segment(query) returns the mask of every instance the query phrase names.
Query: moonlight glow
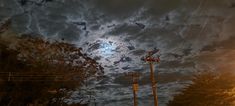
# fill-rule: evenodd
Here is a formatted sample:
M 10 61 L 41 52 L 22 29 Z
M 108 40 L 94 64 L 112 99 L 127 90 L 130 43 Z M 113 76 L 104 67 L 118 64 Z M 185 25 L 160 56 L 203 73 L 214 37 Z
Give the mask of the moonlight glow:
M 100 55 L 104 57 L 109 57 L 115 54 L 115 49 L 117 48 L 116 44 L 113 43 L 115 42 L 110 41 L 106 41 L 102 40 L 100 43 L 99 50 L 98 48 L 99 55 Z

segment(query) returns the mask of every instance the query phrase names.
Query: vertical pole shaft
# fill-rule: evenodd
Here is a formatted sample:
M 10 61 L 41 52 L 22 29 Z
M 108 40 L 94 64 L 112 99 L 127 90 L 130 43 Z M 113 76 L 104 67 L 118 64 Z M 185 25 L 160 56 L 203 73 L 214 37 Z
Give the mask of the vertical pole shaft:
M 151 78 L 152 86 L 152 90 L 154 98 L 154 106 L 158 106 L 158 99 L 157 101 L 158 97 L 157 99 L 157 93 L 156 95 L 157 91 L 157 84 L 155 80 L 154 73 L 154 69 L 153 64 L 154 63 L 150 62 L 150 72 L 151 76 L 150 74 Z
M 137 106 L 137 102 L 136 91 L 138 89 L 135 88 L 135 84 L 137 84 L 136 75 L 135 77 L 134 73 L 132 73 L 132 77 L 133 89 L 133 93 L 134 99 L 133 97 L 134 101 L 134 106 Z
M 137 91 L 133 90 L 134 100 L 134 106 L 137 106 L 137 103 L 136 92 Z

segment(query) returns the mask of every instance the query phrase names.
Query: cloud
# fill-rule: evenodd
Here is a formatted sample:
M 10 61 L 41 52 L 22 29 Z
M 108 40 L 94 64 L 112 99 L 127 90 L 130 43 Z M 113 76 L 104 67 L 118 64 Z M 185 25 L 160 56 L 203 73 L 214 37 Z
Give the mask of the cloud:
M 235 33 L 234 28 L 235 24 L 234 17 L 234 8 L 231 8 L 231 1 L 219 0 L 146 0 L 127 0 L 123 1 L 119 0 L 85 0 L 87 1 L 72 0 L 68 2 L 61 0 L 57 0 L 40 7 L 36 6 L 30 7 L 31 6 L 21 7 L 12 0 L 2 0 L 0 6 L 0 21 L 6 17 L 13 16 L 13 23 L 12 25 L 14 30 L 21 33 L 32 32 L 43 35 L 48 38 L 57 39 L 65 38 L 65 40 L 83 47 L 84 52 L 88 52 L 91 57 L 95 58 L 105 67 L 106 77 L 97 86 L 97 101 L 102 104 L 110 105 L 131 104 L 131 100 L 127 99 L 132 97 L 130 83 L 124 80 L 119 74 L 135 70 L 144 74 L 142 80 L 148 79 L 149 69 L 147 64 L 139 59 L 145 55 L 146 51 L 156 47 L 160 49 L 161 63 L 156 67 L 159 74 L 159 79 L 161 83 L 159 86 L 160 90 L 160 101 L 164 104 L 170 99 L 172 94 L 176 92 L 172 89 L 179 89 L 183 84 L 178 82 L 187 82 L 190 78 L 192 73 L 196 70 L 222 70 L 220 69 L 232 70 L 234 63 L 234 51 Z M 142 104 L 152 103 L 149 99 L 152 90 L 147 86 L 149 82 L 142 84 L 140 94 Z M 76 22 L 86 22 L 86 31 L 73 23 Z M 20 14 L 24 9 L 33 11 Z M 150 93 L 145 94 L 148 90 Z M 168 87 L 172 90 L 167 89 Z
M 97 8 L 104 12 L 106 15 L 110 16 L 115 19 L 125 18 L 129 16 L 135 12 L 140 8 L 141 8 L 142 4 L 146 2 L 145 1 L 139 0 L 126 0 L 125 2 L 118 0 L 96 0 L 94 3 L 96 7 Z

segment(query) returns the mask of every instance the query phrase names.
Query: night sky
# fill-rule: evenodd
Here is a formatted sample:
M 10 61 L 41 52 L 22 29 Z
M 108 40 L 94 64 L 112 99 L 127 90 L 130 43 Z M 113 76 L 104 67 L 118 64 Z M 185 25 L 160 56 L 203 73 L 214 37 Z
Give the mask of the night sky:
M 0 23 L 11 16 L 12 20 L 12 27 L 14 31 L 20 34 L 29 33 L 29 34 L 42 35 L 45 39 L 54 40 L 59 40 L 64 39 L 64 41 L 75 44 L 79 47 L 83 47 L 83 52 L 88 54 L 99 62 L 105 69 L 105 77 L 100 81 L 92 81 L 87 89 L 95 92 L 96 102 L 101 106 L 127 106 L 132 105 L 132 86 L 123 76 L 125 72 L 129 72 L 133 71 L 142 73 L 138 95 L 139 103 L 140 106 L 149 106 L 153 105 L 153 100 L 151 95 L 151 91 L 149 79 L 149 65 L 141 61 L 141 57 L 145 55 L 146 51 L 155 48 L 160 49 L 160 53 L 161 63 L 155 65 L 159 80 L 158 93 L 160 106 L 164 106 L 179 90 L 189 83 L 193 74 L 206 70 L 215 71 L 232 70 L 235 66 L 235 0 L 44 0 L 29 0 L 24 5 L 17 0 L 0 0 Z M 71 99 L 66 101 L 69 103 L 79 101 L 75 98 L 79 95 L 75 92 Z

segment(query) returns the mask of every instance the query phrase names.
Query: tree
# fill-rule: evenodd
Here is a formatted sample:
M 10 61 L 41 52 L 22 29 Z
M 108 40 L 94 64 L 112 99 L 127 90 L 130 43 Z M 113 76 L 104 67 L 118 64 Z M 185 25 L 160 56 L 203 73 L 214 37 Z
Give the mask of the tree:
M 192 84 L 190 84 L 185 88 L 184 88 L 180 94 L 175 95 L 173 100 L 171 100 L 168 104 L 168 106 L 234 106 L 235 104 L 235 76 L 233 73 L 229 72 L 223 72 L 217 73 L 209 71 L 208 72 L 204 72 L 200 74 L 196 75 L 192 81 Z
M 53 41 L 47 41 L 40 37 L 36 38 L 31 35 L 23 35 L 20 37 L 15 36 L 15 44 L 11 44 L 7 39 L 4 39 L 1 34 L 10 28 L 1 28 L 0 29 L 5 29 L 0 32 L 0 77 L 0 106 L 9 105 L 15 105 L 24 106 L 30 103 L 37 103 L 47 105 L 56 105 L 63 104 L 63 99 L 68 98 L 69 96 L 69 91 L 73 90 L 79 87 L 84 85 L 86 79 L 87 80 L 97 78 L 103 74 L 103 69 L 96 61 L 89 57 L 84 53 L 82 53 L 81 48 L 77 48 L 75 45 L 63 42 Z M 2 24 L 3 27 L 8 27 L 10 26 Z

